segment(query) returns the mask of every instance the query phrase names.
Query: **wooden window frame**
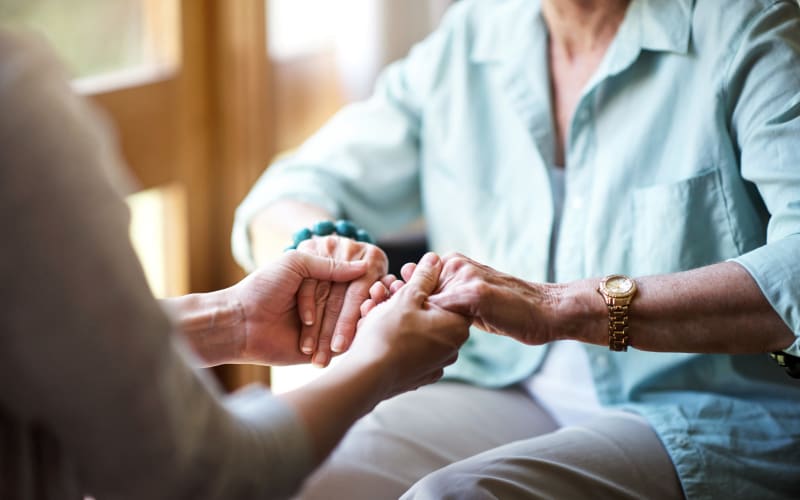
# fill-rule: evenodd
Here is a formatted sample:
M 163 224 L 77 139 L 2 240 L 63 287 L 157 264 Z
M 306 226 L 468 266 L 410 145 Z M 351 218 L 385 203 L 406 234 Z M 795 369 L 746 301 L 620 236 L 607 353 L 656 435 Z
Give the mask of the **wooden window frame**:
M 155 71 L 152 75 L 115 82 L 112 88 L 90 88 L 83 91 L 105 110 L 115 124 L 122 154 L 142 189 L 168 185 L 181 185 L 185 194 L 188 241 L 188 288 L 192 291 L 207 291 L 227 287 L 244 276 L 231 257 L 230 236 L 234 210 L 274 154 L 270 96 L 270 71 L 266 49 L 266 6 L 264 0 L 181 0 L 178 17 L 180 33 L 178 67 L 172 72 Z M 226 386 L 233 388 L 255 381 L 269 383 L 269 372 L 267 367 L 243 366 L 222 367 L 218 373 Z

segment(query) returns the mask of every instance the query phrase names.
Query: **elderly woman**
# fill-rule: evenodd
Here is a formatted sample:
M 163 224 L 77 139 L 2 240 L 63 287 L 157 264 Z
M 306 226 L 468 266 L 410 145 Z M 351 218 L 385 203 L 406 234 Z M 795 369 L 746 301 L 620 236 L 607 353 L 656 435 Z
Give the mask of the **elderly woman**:
M 438 31 L 384 73 L 371 100 L 346 108 L 292 157 L 269 169 L 240 208 L 234 244 L 242 263 L 272 258 L 271 241 L 288 239 L 291 229 L 322 217 L 348 216 L 374 233 L 387 234 L 423 214 L 433 250 L 462 252 L 445 258 L 441 289 L 430 302 L 472 316 L 475 329 L 447 376 L 470 384 L 441 383 L 382 405 L 351 432 L 327 464 L 304 485 L 304 498 L 321 498 L 337 487 L 341 498 L 395 498 L 410 488 L 407 498 L 709 498 L 713 497 L 776 498 L 796 496 L 800 467 L 800 386 L 766 355 L 772 351 L 800 354 L 800 20 L 800 9 L 794 0 L 475 0 L 456 3 Z M 304 335 L 321 364 L 331 350 L 346 350 L 352 336 L 341 321 L 338 328 L 308 328 Z M 370 290 L 367 281 L 331 287 L 326 308 L 354 317 Z M 299 250 L 360 259 L 375 248 L 328 236 L 302 243 Z M 398 287 L 387 279 L 373 290 L 376 301 Z

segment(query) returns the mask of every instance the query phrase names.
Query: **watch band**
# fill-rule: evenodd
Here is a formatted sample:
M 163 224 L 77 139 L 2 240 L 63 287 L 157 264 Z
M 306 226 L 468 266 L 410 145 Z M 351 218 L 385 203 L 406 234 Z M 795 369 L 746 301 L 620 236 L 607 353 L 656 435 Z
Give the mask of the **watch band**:
M 627 351 L 629 344 L 629 309 L 632 301 L 637 292 L 636 282 L 628 276 L 615 274 L 604 277 L 597 290 L 604 299 L 608 309 L 608 343 L 610 351 L 621 352 Z
M 609 347 L 610 351 L 623 352 L 627 351 L 629 342 L 628 325 L 628 311 L 629 307 L 627 303 L 623 305 L 614 304 L 616 298 L 609 297 L 607 303 L 609 314 L 609 323 L 608 328 L 609 332 Z

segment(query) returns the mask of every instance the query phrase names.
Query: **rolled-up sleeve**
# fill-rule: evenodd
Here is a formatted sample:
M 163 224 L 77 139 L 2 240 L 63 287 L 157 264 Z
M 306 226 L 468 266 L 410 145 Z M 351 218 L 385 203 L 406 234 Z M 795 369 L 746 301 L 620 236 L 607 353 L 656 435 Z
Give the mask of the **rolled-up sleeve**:
M 799 339 L 785 351 L 800 356 L 800 70 L 800 16 L 795 2 L 776 2 L 760 15 L 753 18 L 731 60 L 727 93 L 732 112 L 731 126 L 741 150 L 741 168 L 743 177 L 755 185 L 770 215 L 766 245 L 734 259 L 749 271 L 774 309 Z
M 248 232 L 253 217 L 270 204 L 283 199 L 305 202 L 319 207 L 336 216 L 355 220 L 376 238 L 401 228 L 421 215 L 419 159 L 421 116 L 421 105 L 446 61 L 446 53 L 453 19 L 459 15 L 457 6 L 447 15 L 440 28 L 411 51 L 407 58 L 391 65 L 382 73 L 371 99 L 345 107 L 293 155 L 271 166 L 261 177 L 236 212 L 232 238 L 233 254 L 246 270 L 254 267 Z

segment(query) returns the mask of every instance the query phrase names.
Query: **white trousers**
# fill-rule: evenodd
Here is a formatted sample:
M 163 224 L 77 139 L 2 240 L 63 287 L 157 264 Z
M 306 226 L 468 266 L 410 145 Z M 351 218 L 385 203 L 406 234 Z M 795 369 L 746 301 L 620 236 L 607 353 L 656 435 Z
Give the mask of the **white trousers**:
M 683 499 L 683 493 L 670 459 L 657 436 L 644 419 L 636 415 L 611 411 L 583 425 L 562 428 L 521 389 L 484 389 L 464 384 L 442 382 L 395 398 L 383 403 L 354 426 L 334 453 L 306 482 L 298 498 L 307 499 L 431 499 L 525 499 L 622 498 Z

